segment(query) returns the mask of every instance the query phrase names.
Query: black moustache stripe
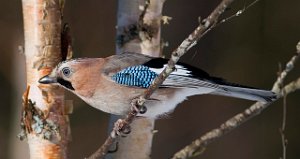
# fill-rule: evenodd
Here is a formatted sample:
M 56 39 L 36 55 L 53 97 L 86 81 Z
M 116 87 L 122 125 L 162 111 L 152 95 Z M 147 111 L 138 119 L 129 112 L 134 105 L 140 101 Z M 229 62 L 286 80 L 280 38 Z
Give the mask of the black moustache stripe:
M 57 81 L 58 83 L 66 88 L 74 91 L 75 90 L 72 85 L 71 82 L 68 81 L 63 79 L 64 78 L 57 78 Z

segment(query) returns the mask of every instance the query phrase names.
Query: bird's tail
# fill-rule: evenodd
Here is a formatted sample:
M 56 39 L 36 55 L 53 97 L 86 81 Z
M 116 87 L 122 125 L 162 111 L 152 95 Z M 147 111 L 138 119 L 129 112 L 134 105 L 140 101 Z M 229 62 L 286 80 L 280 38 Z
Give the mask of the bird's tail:
M 220 89 L 218 89 L 210 94 L 213 94 L 218 95 L 227 96 L 245 99 L 256 101 L 265 102 L 270 102 L 274 101 L 277 97 L 275 93 L 271 91 L 267 90 L 263 90 L 252 88 L 248 88 L 235 86 L 223 85 L 219 85 L 219 86 Z

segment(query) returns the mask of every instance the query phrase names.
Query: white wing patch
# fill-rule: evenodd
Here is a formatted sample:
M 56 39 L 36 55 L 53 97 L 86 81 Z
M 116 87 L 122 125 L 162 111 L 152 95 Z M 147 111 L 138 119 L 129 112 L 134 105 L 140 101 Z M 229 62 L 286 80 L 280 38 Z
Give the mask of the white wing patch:
M 177 75 L 186 76 L 190 76 L 191 71 L 187 70 L 188 69 L 181 65 L 175 65 L 175 70 L 170 74 L 173 75 Z M 150 68 L 150 70 L 155 72 L 155 73 L 159 74 L 166 68 L 167 64 L 166 64 L 162 67 L 164 68 L 158 68 L 160 69 L 154 68 Z
M 218 84 L 212 83 L 208 81 L 192 77 L 192 72 L 185 67 L 181 65 L 175 65 L 175 69 L 176 68 L 162 84 L 161 86 L 167 87 L 180 88 L 198 88 L 202 87 L 207 88 L 218 89 L 220 88 Z M 150 68 L 150 70 L 156 72 L 154 73 L 160 74 L 166 66 L 166 63 L 163 68 L 155 69 L 157 68 Z
M 218 89 L 220 88 L 218 84 L 215 84 L 208 81 L 197 79 L 191 77 L 187 77 L 178 75 L 170 75 L 163 83 L 161 86 L 169 87 L 184 88 L 198 88 L 203 87 L 207 88 Z

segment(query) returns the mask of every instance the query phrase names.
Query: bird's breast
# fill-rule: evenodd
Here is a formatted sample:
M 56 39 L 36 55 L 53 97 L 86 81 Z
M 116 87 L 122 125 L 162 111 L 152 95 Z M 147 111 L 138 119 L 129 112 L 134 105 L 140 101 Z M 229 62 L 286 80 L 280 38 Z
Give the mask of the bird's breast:
M 131 87 L 123 86 L 121 85 L 108 82 L 104 82 L 100 87 L 99 85 L 93 94 L 93 95 L 88 97 L 79 95 L 80 99 L 81 98 L 87 103 L 92 106 L 98 109 L 111 114 L 121 115 L 125 115 L 130 109 L 130 104 L 132 100 L 133 99 L 139 96 L 144 90 L 145 89 Z

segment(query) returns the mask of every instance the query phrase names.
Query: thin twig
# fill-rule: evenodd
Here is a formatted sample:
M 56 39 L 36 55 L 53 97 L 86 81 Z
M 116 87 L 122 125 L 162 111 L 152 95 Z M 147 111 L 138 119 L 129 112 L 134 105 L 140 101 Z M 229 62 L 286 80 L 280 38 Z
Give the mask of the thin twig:
M 287 104 L 286 97 L 287 96 L 285 92 L 283 92 L 283 114 L 282 123 L 281 130 L 284 131 L 286 126 L 286 110 L 287 112 L 286 107 Z
M 300 76 L 297 80 L 293 81 L 286 85 L 285 86 L 283 89 L 287 95 L 294 92 L 295 91 L 299 89 L 300 89 Z
M 172 159 L 184 159 L 188 158 L 193 157 L 202 153 L 205 149 L 207 145 L 217 139 L 230 132 L 253 117 L 261 113 L 264 109 L 268 107 L 271 103 L 265 103 L 257 102 L 251 106 L 223 123 L 218 127 L 208 132 L 202 136 L 195 140 L 189 145 L 188 145 L 173 155 Z M 287 74 L 293 69 L 294 65 L 300 54 L 300 42 L 298 42 L 297 47 L 297 54 L 294 55 L 286 65 L 286 67 L 281 73 L 278 77 L 275 83 L 274 83 L 272 91 L 276 92 L 278 99 L 284 96 L 283 91 L 287 94 L 291 93 L 299 89 L 300 89 L 300 78 L 292 82 L 287 85 L 281 90 L 280 86 L 283 82 Z
M 280 75 L 277 79 L 273 86 L 272 92 L 273 91 L 277 93 L 279 93 L 281 89 L 280 88 L 282 85 L 284 80 L 287 75 L 294 67 L 294 65 L 296 61 L 299 57 L 300 53 L 300 41 L 299 41 L 296 46 L 296 53 L 290 60 L 286 65 L 286 66 L 285 70 L 282 71 Z
M 283 90 L 283 110 L 282 125 L 280 129 L 279 130 L 280 136 L 281 134 L 282 150 L 282 155 L 281 159 L 286 159 L 286 155 L 287 143 L 287 139 L 285 137 L 285 133 L 286 119 L 286 115 L 287 103 L 286 99 L 287 95 Z
M 145 0 L 145 4 L 141 13 L 139 17 L 138 23 L 140 24 L 138 25 L 139 27 L 143 25 L 144 21 L 144 18 L 148 8 L 150 4 L 150 0 Z
M 167 66 L 154 81 L 151 85 L 141 96 L 136 99 L 132 100 L 132 111 L 123 119 L 119 119 L 115 124 L 115 126 L 110 135 L 106 140 L 104 144 L 93 154 L 89 157 L 90 159 L 99 158 L 104 158 L 110 146 L 116 139 L 120 134 L 121 130 L 129 126 L 138 113 L 139 110 L 137 110 L 134 108 L 142 109 L 146 99 L 148 99 L 159 86 L 169 75 L 174 69 L 173 69 L 176 63 L 182 55 L 183 55 L 192 47 L 193 47 L 206 31 L 217 23 L 220 16 L 225 10 L 234 0 L 223 0 L 207 18 L 203 20 L 195 30 L 173 51 L 170 59 Z
M 221 20 L 221 21 L 218 22 L 216 26 L 220 26 L 219 25 L 228 21 L 232 19 L 233 18 L 237 17 L 244 13 L 247 9 L 253 6 L 258 2 L 261 0 L 256 0 L 252 2 L 248 5 L 245 5 L 243 8 L 243 9 L 238 10 L 236 13 L 226 18 Z
M 244 4 L 246 5 L 242 8 L 244 9 L 239 10 L 234 14 L 226 18 L 221 20 L 216 23 L 211 27 L 204 32 L 203 35 L 203 36 L 210 31 L 216 27 L 217 27 L 224 23 L 229 21 L 230 20 L 231 20 L 236 17 L 240 16 L 242 14 L 249 8 L 256 4 L 256 3 L 260 1 L 261 0 L 256 0 L 254 1 L 248 5 Z M 199 19 L 201 19 L 200 17 Z

